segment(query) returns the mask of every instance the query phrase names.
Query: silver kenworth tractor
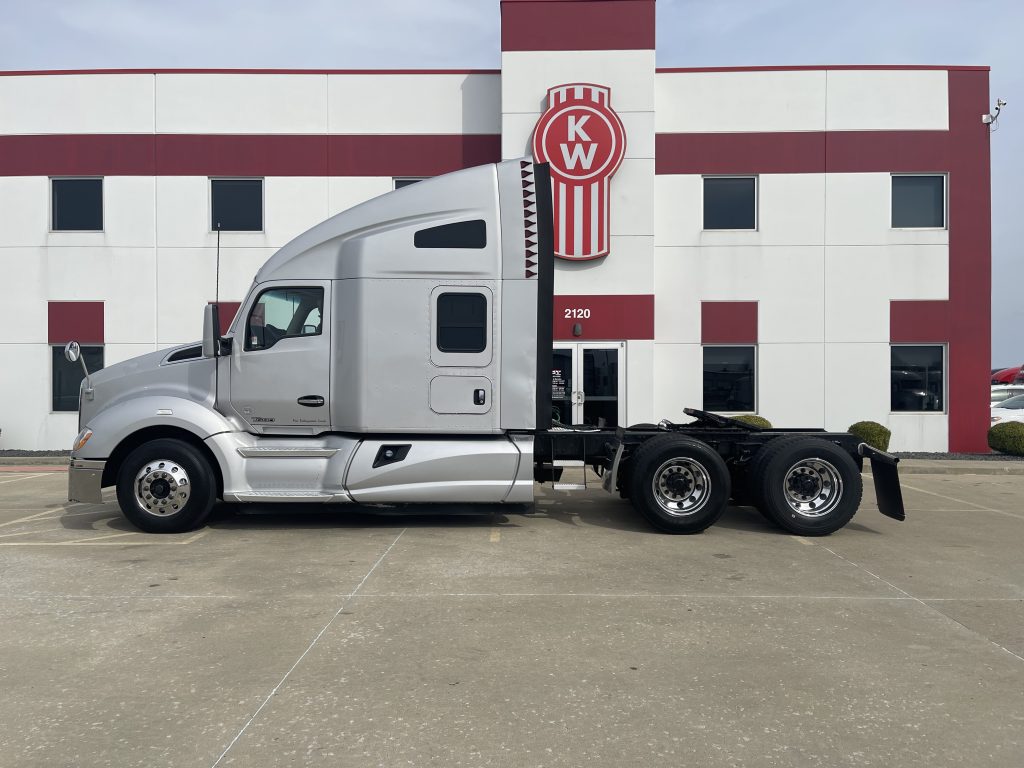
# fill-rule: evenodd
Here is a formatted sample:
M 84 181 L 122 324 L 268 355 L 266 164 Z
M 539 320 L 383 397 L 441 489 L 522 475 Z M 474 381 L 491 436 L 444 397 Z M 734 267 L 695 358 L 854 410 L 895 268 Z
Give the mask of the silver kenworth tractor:
M 775 523 L 798 535 L 827 535 L 848 523 L 861 502 L 863 457 L 871 459 L 879 509 L 897 520 L 904 516 L 895 458 L 871 448 L 847 433 L 762 429 L 720 415 L 687 409 L 693 421 L 604 430 L 587 426 L 553 426 L 551 412 L 553 253 L 549 170 L 524 158 L 458 171 L 391 192 L 332 217 L 286 244 L 259 270 L 226 335 L 220 336 L 216 304 L 205 308 L 203 342 L 155 352 L 86 375 L 80 394 L 80 429 L 72 450 L 68 499 L 99 504 L 103 488 L 113 487 L 125 517 L 146 532 L 181 532 L 202 525 L 215 502 L 344 503 L 367 505 L 532 503 L 535 482 L 559 482 L 565 461 L 579 463 L 601 475 L 604 488 L 627 499 L 655 528 L 672 533 L 698 533 L 718 520 L 730 499 L 754 505 Z M 65 354 L 78 360 L 78 346 L 72 341 Z

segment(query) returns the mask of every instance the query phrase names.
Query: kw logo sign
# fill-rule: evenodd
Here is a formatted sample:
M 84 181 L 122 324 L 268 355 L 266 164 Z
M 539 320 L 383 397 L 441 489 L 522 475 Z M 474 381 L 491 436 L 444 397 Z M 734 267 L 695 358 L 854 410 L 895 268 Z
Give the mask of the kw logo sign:
M 584 260 L 606 256 L 609 251 L 609 194 L 610 180 L 622 161 L 625 149 L 625 131 L 617 115 L 611 108 L 609 87 L 578 83 L 557 86 L 548 90 L 548 108 L 536 125 L 533 140 L 533 152 L 536 162 L 549 162 L 551 170 L 556 256 L 567 259 Z

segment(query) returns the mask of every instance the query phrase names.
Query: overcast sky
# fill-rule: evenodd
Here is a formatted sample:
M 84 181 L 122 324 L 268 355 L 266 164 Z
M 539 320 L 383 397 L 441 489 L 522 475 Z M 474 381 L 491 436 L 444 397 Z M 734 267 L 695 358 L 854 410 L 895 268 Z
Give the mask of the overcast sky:
M 58 69 L 124 67 L 369 68 L 499 68 L 498 0 L 111 0 L 0 0 L 0 69 Z M 1024 1 L 1007 0 L 658 0 L 658 66 L 713 66 L 787 64 L 979 64 L 991 66 L 991 95 L 1010 102 L 992 138 L 993 188 L 993 366 L 1024 363 L 1024 248 L 1021 237 L 1014 239 L 1011 226 L 1024 215 L 1017 186 L 1024 174 Z

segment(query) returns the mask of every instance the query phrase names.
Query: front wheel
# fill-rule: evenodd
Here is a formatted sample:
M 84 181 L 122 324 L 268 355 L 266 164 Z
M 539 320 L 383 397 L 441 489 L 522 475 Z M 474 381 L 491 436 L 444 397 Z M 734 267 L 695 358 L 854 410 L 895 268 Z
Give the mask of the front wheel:
M 656 528 L 669 533 L 686 534 L 701 532 L 718 520 L 725 510 L 730 494 L 730 476 L 726 464 L 716 451 L 706 444 L 691 438 L 673 435 L 661 435 L 650 439 L 638 448 L 634 456 L 630 484 L 630 498 L 634 507 Z
M 754 467 L 751 482 L 756 488 L 758 506 L 764 515 L 792 534 L 804 536 L 828 535 L 845 526 L 856 512 L 860 504 L 863 487 L 861 475 L 856 463 L 848 453 L 834 444 L 819 438 L 808 437 L 784 440 L 766 445 L 764 456 Z
M 160 439 L 145 443 L 134 450 L 126 459 L 119 470 L 116 489 L 119 506 L 127 519 L 143 531 L 155 533 L 178 533 L 191 530 L 201 525 L 209 514 L 216 499 L 216 486 L 211 469 L 206 459 L 197 449 L 185 442 L 172 439 Z

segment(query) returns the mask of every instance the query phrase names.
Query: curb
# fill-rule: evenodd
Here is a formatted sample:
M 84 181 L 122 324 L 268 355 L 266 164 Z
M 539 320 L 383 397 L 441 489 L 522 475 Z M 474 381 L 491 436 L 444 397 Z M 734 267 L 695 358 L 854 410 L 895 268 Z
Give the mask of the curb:
M 0 457 L 0 466 L 68 466 L 71 459 L 67 456 L 29 456 L 12 456 Z
M 961 467 L 947 465 L 935 466 L 905 466 L 902 461 L 898 466 L 900 476 L 909 475 L 999 475 L 1024 476 L 1024 463 L 1012 462 L 1003 463 L 991 462 L 994 466 L 977 466 L 977 465 Z

